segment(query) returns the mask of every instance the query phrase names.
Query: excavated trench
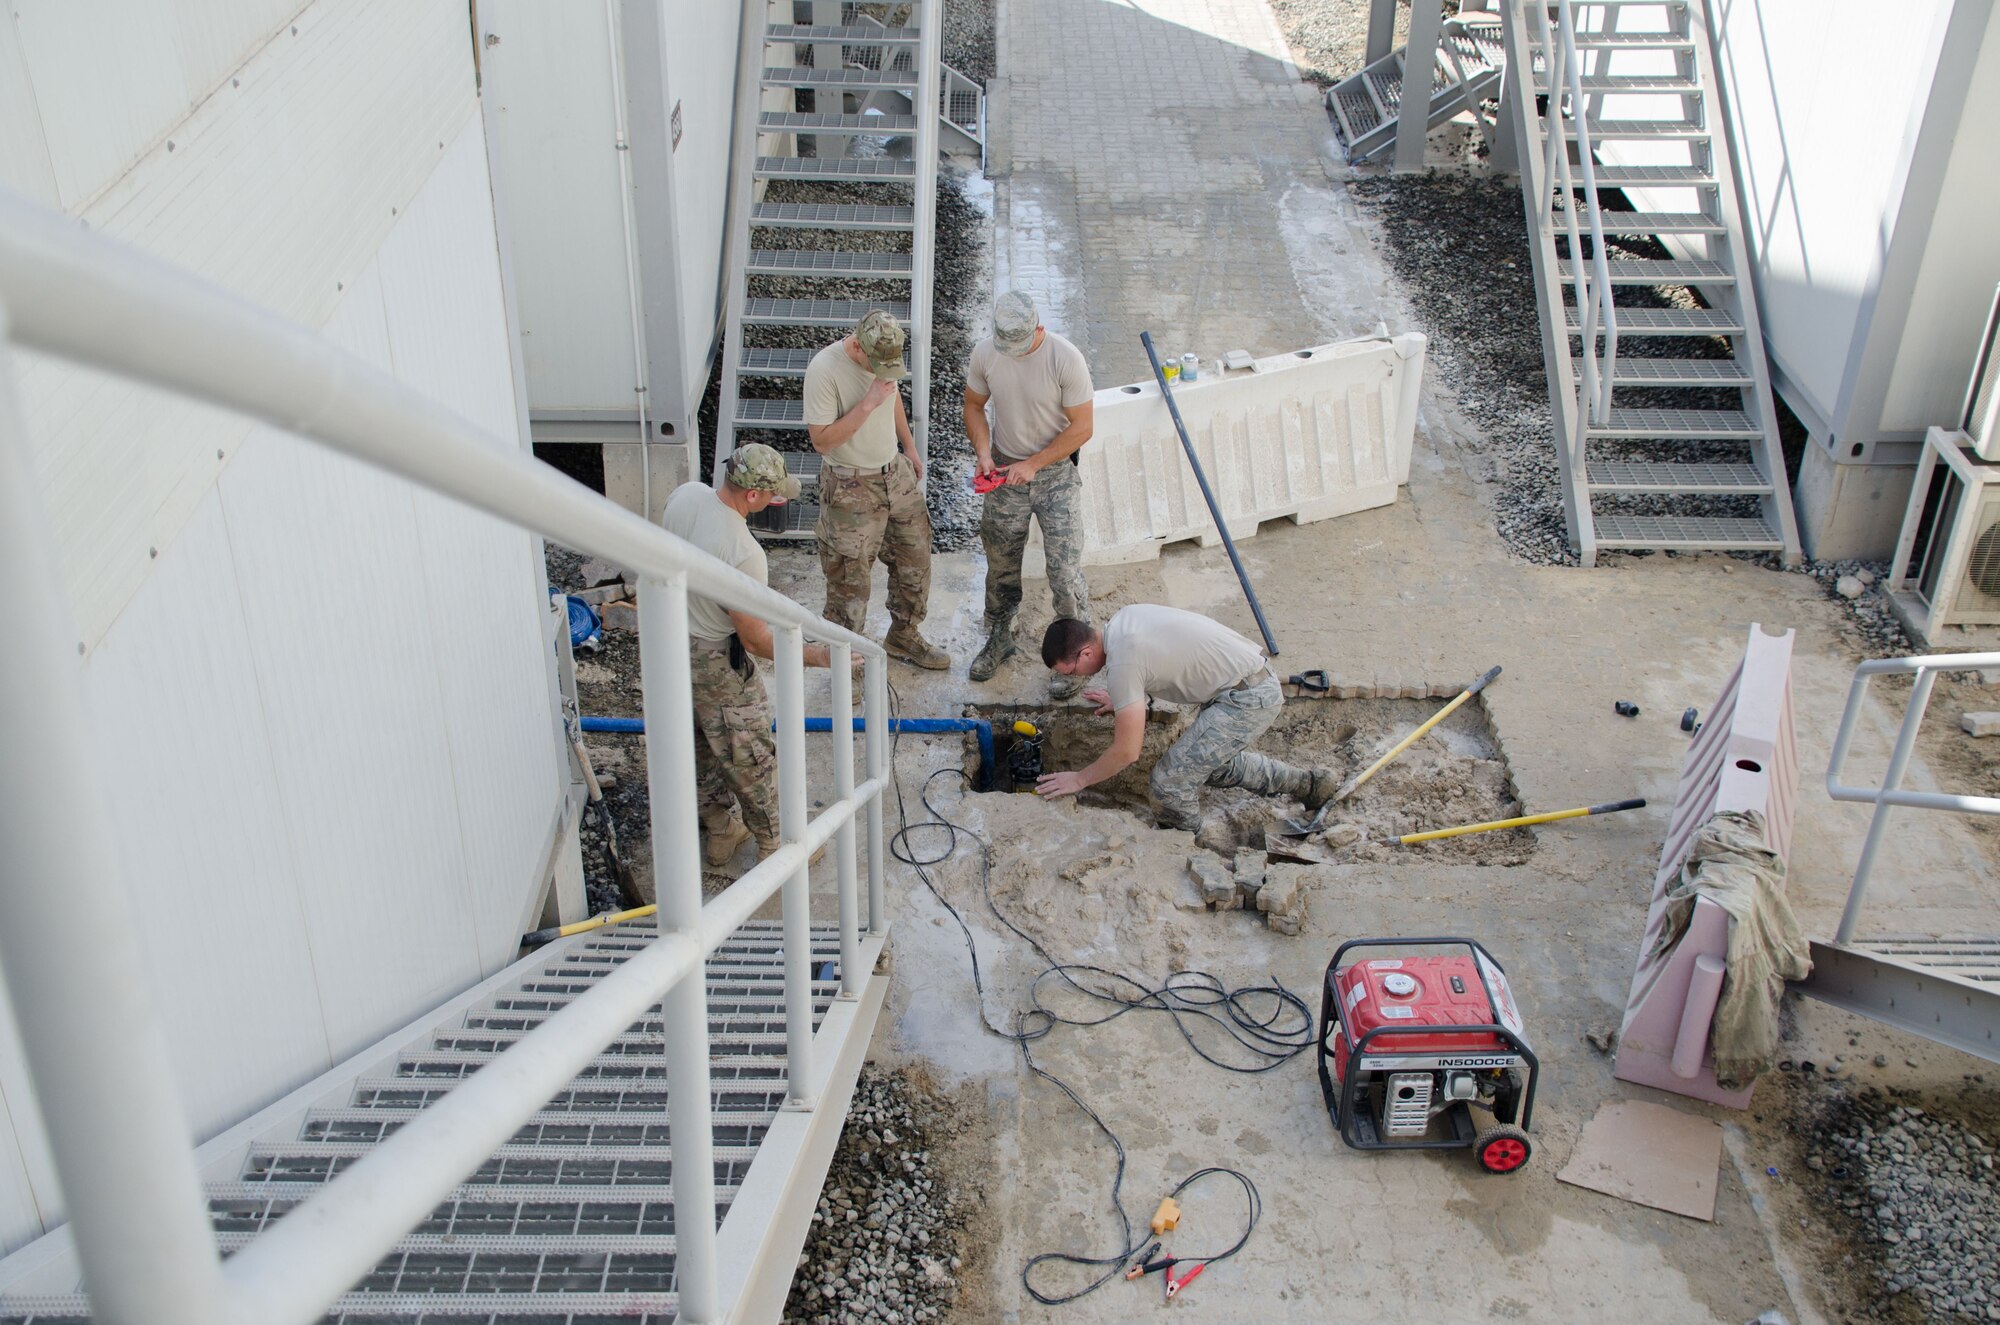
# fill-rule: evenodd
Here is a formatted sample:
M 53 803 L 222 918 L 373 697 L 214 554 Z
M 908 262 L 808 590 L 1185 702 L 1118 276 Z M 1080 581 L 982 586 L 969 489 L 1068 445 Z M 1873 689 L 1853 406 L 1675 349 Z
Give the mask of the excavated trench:
M 1300 847 L 1313 859 L 1391 863 L 1418 860 L 1508 865 L 1524 863 L 1536 845 L 1531 829 L 1502 830 L 1406 847 L 1382 841 L 1403 835 L 1524 814 L 1490 715 L 1479 697 L 1463 705 L 1326 815 L 1325 831 Z M 1364 769 L 1442 707 L 1445 700 L 1394 698 L 1292 698 L 1253 748 L 1299 766 L 1328 768 L 1342 781 Z M 994 730 L 995 766 L 989 789 L 995 795 L 1031 791 L 1016 778 L 1033 766 L 1021 761 L 1033 740 L 1016 733 L 1012 724 L 1024 720 L 1038 730 L 1042 770 L 1081 769 L 1110 744 L 1114 721 L 1083 706 L 967 706 L 966 716 L 989 719 Z M 1298 802 L 1227 788 L 1202 790 L 1203 825 L 1196 842 L 1227 856 L 1240 848 L 1285 850 L 1283 820 L 1307 818 Z M 1192 711 L 1154 709 L 1149 715 L 1141 756 L 1130 768 L 1080 794 L 1081 803 L 1123 810 L 1150 824 L 1147 781 L 1158 759 L 1192 719 Z M 978 750 L 968 738 L 966 772 L 978 776 Z

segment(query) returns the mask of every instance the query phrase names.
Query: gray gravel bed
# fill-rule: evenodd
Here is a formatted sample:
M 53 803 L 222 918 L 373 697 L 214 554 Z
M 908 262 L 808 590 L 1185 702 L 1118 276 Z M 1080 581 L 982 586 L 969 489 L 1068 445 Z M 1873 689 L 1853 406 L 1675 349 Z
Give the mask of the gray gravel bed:
M 1293 53 L 1296 64 L 1305 78 L 1322 86 L 1330 86 L 1361 70 L 1368 25 L 1368 6 L 1364 0 L 1269 0 L 1271 9 Z M 1409 23 L 1409 6 L 1397 5 L 1391 47 L 1405 44 Z M 1443 0 L 1442 11 L 1449 16 L 1457 12 L 1456 0 Z
M 908 1325 L 944 1319 L 957 1295 L 957 1275 L 963 1268 L 959 1235 L 972 1202 L 952 1190 L 932 1152 L 938 1120 L 929 1101 L 919 1099 L 904 1078 L 867 1069 L 857 1084 L 852 1106 L 814 1215 L 782 1319 L 789 1325 Z
M 1837 1093 L 1807 1141 L 1808 1191 L 1823 1184 L 1824 1208 L 1851 1223 L 1858 1254 L 1875 1263 L 1878 1294 L 1851 1306 L 1860 1318 L 1876 1320 L 2000 1321 L 2000 1165 L 1995 1136 L 1982 1134 L 1981 1128 L 1895 1099 L 1870 1087 L 1853 1096 Z

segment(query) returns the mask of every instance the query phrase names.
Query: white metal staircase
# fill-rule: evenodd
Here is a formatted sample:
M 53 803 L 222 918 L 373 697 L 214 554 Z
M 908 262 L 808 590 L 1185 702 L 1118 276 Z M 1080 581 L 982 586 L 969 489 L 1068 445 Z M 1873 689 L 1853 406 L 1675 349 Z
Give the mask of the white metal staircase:
M 1515 134 L 1540 309 L 1553 421 L 1569 536 L 1584 566 L 1609 549 L 1694 549 L 1773 552 L 1792 565 L 1801 553 L 1782 455 L 1704 0 L 1506 0 L 1507 60 L 1519 72 L 1505 113 Z M 1612 190 L 1621 190 L 1637 210 L 1606 207 Z M 1661 304 L 1657 289 L 1680 293 L 1675 307 Z
M 425 1321 L 513 1325 L 588 1325 L 605 1320 L 666 1325 L 677 1313 L 676 1250 L 675 1158 L 667 1118 L 665 1030 L 657 1007 L 611 1042 L 332 1307 L 324 1325 Z M 231 1177 L 204 1185 L 218 1247 L 227 1255 L 239 1251 L 404 1126 L 659 937 L 649 921 L 562 940 L 519 963 L 488 993 L 433 1024 L 406 1031 L 404 1047 L 364 1056 L 305 1091 L 321 1102 L 267 1110 L 265 1123 L 224 1138 L 205 1167 L 225 1166 Z M 788 1100 L 783 935 L 777 923 L 752 923 L 714 953 L 707 964 L 714 1197 L 720 1240 L 759 1249 L 776 1237 L 764 1261 L 786 1268 L 799 1252 L 768 1200 L 755 1195 L 802 1180 L 815 1190 L 822 1172 L 760 1175 L 792 1157 L 759 1153 Z M 0 1325 L 89 1321 L 90 1303 L 77 1291 L 0 1295 Z M 812 933 L 812 1019 L 817 1033 L 840 995 L 838 931 L 821 927 Z M 880 998 L 863 996 L 860 1016 L 837 1027 L 856 1066 Z M 825 1126 L 839 1127 L 852 1070 L 839 1073 L 842 1099 L 820 1101 Z M 55 1263 L 38 1273 L 45 1287 L 75 1277 L 74 1265 Z M 862 961 L 872 961 L 879 944 L 862 944 Z
M 871 307 L 892 312 L 909 331 L 909 414 L 920 455 L 928 452 L 933 217 L 941 136 L 977 151 L 983 134 L 983 89 L 940 63 L 942 0 L 890 6 L 887 25 L 856 4 L 817 0 L 779 8 L 810 11 L 811 23 L 773 22 L 764 0 L 746 4 L 730 209 L 725 339 L 715 454 L 716 474 L 739 440 L 767 442 L 782 451 L 808 490 L 802 499 L 752 518 L 752 526 L 767 537 L 809 538 L 817 516 L 818 455 L 806 445 L 801 382 L 813 353 L 846 334 Z
M 323 337 L 0 188 L 0 561 L 19 574 L 24 615 L 50 628 L 0 632 L 0 726 L 11 749 L 43 751 L 0 808 L 0 966 L 69 1222 L 0 1264 L 0 1321 L 93 1319 L 99 1325 L 310 1325 L 311 1321 L 540 1325 L 776 1320 L 884 990 L 875 963 L 886 940 L 884 794 L 888 776 L 887 653 L 578 484 Z M 573 935 L 194 1152 L 189 1127 L 89 743 L 72 739 L 91 722 L 50 546 L 14 379 L 19 346 L 218 405 L 367 465 L 637 574 L 657 924 Z M 773 634 L 780 846 L 713 897 L 704 896 L 698 835 L 687 604 L 694 593 L 769 622 Z M 858 781 L 851 689 L 831 686 L 832 785 L 821 810 L 808 809 L 804 681 L 807 638 L 825 645 L 836 675 L 864 660 L 865 780 Z M 814 930 L 808 860 L 826 846 L 835 877 L 836 926 Z M 750 920 L 777 898 L 778 923 Z
M 1504 44 L 1497 16 L 1473 12 L 1443 22 L 1435 55 L 1426 128 L 1435 128 L 1468 109 L 1478 116 L 1480 103 L 1499 93 L 1505 62 Z M 1393 147 L 1396 142 L 1406 83 L 1407 48 L 1399 47 L 1328 90 L 1324 100 L 1350 161 L 1370 161 Z M 1481 130 L 1489 128 L 1481 117 Z

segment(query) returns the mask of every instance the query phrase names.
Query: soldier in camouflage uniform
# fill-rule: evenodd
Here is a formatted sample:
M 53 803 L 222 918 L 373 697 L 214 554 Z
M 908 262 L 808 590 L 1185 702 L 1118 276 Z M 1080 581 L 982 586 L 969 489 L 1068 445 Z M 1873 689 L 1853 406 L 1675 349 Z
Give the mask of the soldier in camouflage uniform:
M 1274 722 L 1284 697 L 1266 658 L 1249 640 L 1202 615 L 1162 606 L 1135 604 L 1116 613 L 1101 632 L 1076 619 L 1057 619 L 1042 642 L 1044 663 L 1062 674 L 1078 677 L 1106 673 L 1106 687 L 1082 692 L 1104 714 L 1114 714 L 1113 746 L 1083 770 L 1047 774 L 1036 787 L 1042 796 L 1067 796 L 1115 775 L 1137 759 L 1142 749 L 1150 698 L 1200 706 L 1194 720 L 1155 765 L 1148 785 L 1159 826 L 1194 831 L 1200 827 L 1198 790 L 1201 786 L 1238 787 L 1263 794 L 1298 798 L 1310 812 L 1324 805 L 1338 785 L 1326 768 L 1302 769 L 1246 748 Z
M 889 569 L 888 604 L 891 627 L 883 643 L 890 654 L 930 670 L 949 667 L 949 657 L 918 633 L 928 607 L 932 530 L 922 489 L 923 468 L 896 383 L 908 375 L 903 363 L 905 336 L 901 325 L 885 310 L 872 310 L 859 320 L 853 333 L 816 354 L 809 364 L 804 384 L 804 417 L 813 448 L 824 457 L 819 484 L 820 515 L 815 531 L 827 587 L 824 614 L 828 620 L 859 633 L 866 615 L 873 566 L 878 557 Z
M 757 659 L 773 657 L 772 633 L 766 621 L 692 593 L 687 607 L 699 812 L 705 835 L 704 860 L 713 867 L 728 864 L 745 841 L 754 837 L 760 858 L 776 850 L 780 840 L 776 780 L 777 759 L 770 703 L 758 674 Z M 720 492 L 696 481 L 682 485 L 671 495 L 661 518 L 667 530 L 761 583 L 767 583 L 766 555 L 747 529 L 747 516 L 800 495 L 800 482 L 788 473 L 782 457 L 768 445 L 750 444 L 731 453 Z M 826 666 L 830 658 L 824 645 L 806 646 L 806 665 Z
M 1032 516 L 1042 529 L 1048 580 L 1057 616 L 1089 621 L 1089 594 L 1081 568 L 1082 538 L 1079 516 L 1081 481 L 1075 455 L 1093 431 L 1093 387 L 1086 360 L 1072 343 L 1042 326 L 1033 298 L 1019 291 L 1004 294 L 995 302 L 992 335 L 975 346 L 969 360 L 962 418 L 979 474 L 1002 473 L 1003 484 L 985 494 L 980 533 L 987 560 L 985 599 L 986 642 L 969 667 L 971 680 L 987 681 L 1016 649 L 1012 628 L 1022 596 L 1022 563 Z M 1080 689 L 1080 679 L 1056 674 L 1050 681 L 1051 697 L 1064 700 Z

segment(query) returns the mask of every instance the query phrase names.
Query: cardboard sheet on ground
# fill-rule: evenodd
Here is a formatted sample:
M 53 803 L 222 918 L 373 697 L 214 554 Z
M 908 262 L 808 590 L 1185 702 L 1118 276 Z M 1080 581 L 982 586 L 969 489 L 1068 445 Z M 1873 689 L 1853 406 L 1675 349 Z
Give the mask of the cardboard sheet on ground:
M 1648 1206 L 1707 1221 L 1713 1221 L 1722 1137 L 1718 1123 L 1654 1103 L 1627 1100 L 1607 1102 L 1584 1127 L 1569 1163 L 1556 1175 L 1558 1180 Z

